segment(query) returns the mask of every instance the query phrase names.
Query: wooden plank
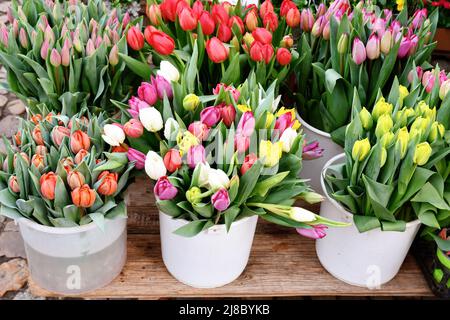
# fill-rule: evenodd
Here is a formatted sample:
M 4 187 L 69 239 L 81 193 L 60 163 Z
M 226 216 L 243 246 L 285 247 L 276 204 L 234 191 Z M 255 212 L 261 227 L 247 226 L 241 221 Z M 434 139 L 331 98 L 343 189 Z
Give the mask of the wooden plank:
M 128 298 L 151 299 L 191 297 L 216 298 L 233 297 L 284 297 L 307 296 L 432 296 L 423 276 L 413 257 L 409 254 L 396 278 L 379 289 L 373 290 L 348 285 L 334 278 L 322 268 L 316 256 L 314 245 L 314 241 L 300 237 L 291 230 L 286 229 L 286 233 L 257 233 L 255 239 L 249 263 L 243 274 L 234 282 L 221 288 L 211 289 L 195 289 L 180 283 L 171 276 L 165 268 L 161 257 L 159 236 L 151 234 L 130 234 L 128 241 L 128 261 L 121 275 L 108 286 L 81 296 L 85 298 Z M 52 297 L 59 296 L 39 288 L 30 280 L 30 288 L 33 295 Z

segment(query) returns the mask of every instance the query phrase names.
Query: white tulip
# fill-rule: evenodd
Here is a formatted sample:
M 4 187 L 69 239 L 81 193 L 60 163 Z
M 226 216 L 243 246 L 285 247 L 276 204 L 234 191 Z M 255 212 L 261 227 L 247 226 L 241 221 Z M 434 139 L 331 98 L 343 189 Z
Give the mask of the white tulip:
M 103 140 L 111 146 L 120 146 L 124 141 L 126 136 L 125 135 L 124 131 L 118 126 L 110 124 L 106 124 L 103 129 L 104 130 L 104 134 L 102 136 Z
M 176 82 L 180 79 L 180 74 L 177 68 L 168 61 L 165 60 L 160 63 L 160 70 L 157 71 L 157 74 L 163 77 L 168 81 L 170 82 L 171 81 Z
M 297 138 L 298 134 L 294 129 L 289 127 L 285 129 L 280 138 L 280 140 L 282 143 L 282 150 L 287 153 L 290 152 L 290 151 L 295 139 Z
M 208 173 L 208 180 L 209 188 L 215 191 L 216 190 L 223 188 L 228 188 L 230 183 L 230 182 L 229 178 L 225 172 L 219 169 L 210 169 Z
M 164 126 L 164 137 L 169 141 L 176 141 L 177 133 L 178 135 L 179 125 L 178 123 L 174 118 L 170 117 L 172 118 L 168 118 Z
M 301 222 L 311 222 L 316 220 L 316 218 L 315 214 L 310 211 L 307 210 L 299 207 L 292 207 L 291 210 L 290 214 L 290 218 L 296 221 Z
M 153 151 L 149 151 L 146 156 L 145 165 L 145 170 L 147 174 L 150 178 L 154 180 L 158 180 L 161 177 L 166 175 L 167 171 L 163 161 L 162 157 L 157 154 L 157 153 Z
M 199 171 L 198 176 L 198 186 L 201 187 L 206 187 L 209 183 L 209 173 L 211 169 L 208 163 L 201 162 L 199 163 L 198 163 L 195 169 L 195 171 Z
M 156 132 L 162 129 L 163 127 L 163 121 L 162 117 L 160 113 L 156 108 L 152 107 L 147 107 L 149 108 L 144 108 L 140 109 L 139 114 L 139 118 L 141 122 L 146 129 L 147 130 L 151 132 Z

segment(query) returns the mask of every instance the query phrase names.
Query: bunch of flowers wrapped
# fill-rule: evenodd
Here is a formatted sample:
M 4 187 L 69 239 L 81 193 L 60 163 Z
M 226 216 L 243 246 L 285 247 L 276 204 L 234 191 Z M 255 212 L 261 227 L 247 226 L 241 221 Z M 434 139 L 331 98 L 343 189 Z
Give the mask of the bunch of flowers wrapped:
M 144 168 L 148 176 L 156 182 L 154 189 L 159 209 L 172 217 L 191 221 L 176 232 L 181 235 L 193 236 L 215 224 L 226 224 L 228 230 L 234 221 L 254 214 L 284 226 L 296 227 L 302 234 L 312 237 L 324 237 L 327 226 L 340 226 L 341 224 L 325 219 L 295 205 L 296 199 L 303 199 L 309 202 L 321 201 L 321 196 L 313 192 L 298 175 L 301 169 L 302 157 L 316 158 L 321 152 L 316 143 L 306 145 L 299 129 L 300 125 L 296 118 L 294 109 L 278 108 L 280 98 L 275 96 L 275 83 L 266 91 L 256 84 L 256 76 L 252 73 L 247 81 L 236 88 L 219 83 L 215 95 L 199 96 L 192 93 L 182 97 L 183 105 L 178 109 L 166 98 L 152 106 L 144 103 L 137 113 L 132 107 L 123 113 L 130 115 L 122 118 L 122 128 L 115 124 L 105 126 L 104 140 L 112 146 L 128 146 L 128 158 L 135 163 L 137 168 Z M 138 91 L 142 93 L 148 84 L 143 83 Z
M 355 116 L 347 128 L 345 145 L 346 163 L 330 166 L 325 177 L 329 194 L 352 213 L 355 224 L 360 232 L 380 227 L 384 230 L 404 231 L 406 222 L 419 219 L 424 225 L 439 229 L 439 219 L 449 211 L 449 206 L 444 187 L 448 174 L 446 158 L 450 152 L 446 139 L 444 126 L 436 120 L 436 108 L 428 106 L 424 100 L 411 107 L 400 107 L 398 95 L 390 94 L 388 98 L 379 97 L 372 111 L 355 107 Z
M 334 140 L 343 145 L 345 127 L 350 119 L 353 94 L 353 87 L 357 89 L 359 97 L 363 105 L 373 105 L 380 89 L 383 93 L 390 88 L 395 76 L 398 76 L 400 83 L 406 86 L 408 74 L 414 65 L 419 66 L 427 63 L 436 44 L 432 42 L 437 22 L 437 12 L 432 12 L 428 17 L 426 10 L 417 11 L 412 17 L 407 18 L 407 12 L 403 11 L 397 15 L 390 10 L 382 10 L 375 6 L 360 3 L 353 9 L 347 0 L 336 0 L 328 7 L 318 6 L 314 15 L 310 9 L 304 9 L 308 18 L 307 22 L 297 23 L 303 31 L 298 43 L 299 58 L 296 62 L 296 69 L 298 76 L 298 85 L 296 97 L 301 116 L 314 127 L 331 133 Z M 297 10 L 291 0 L 284 0 L 284 7 L 292 7 L 288 12 Z
M 226 1 L 221 3 L 196 1 L 191 6 L 188 2 L 180 0 L 164 0 L 159 4 L 150 0 L 147 7 L 147 15 L 150 21 L 150 25 L 146 27 L 144 33 L 137 27 L 131 28 L 127 34 L 128 45 L 134 50 L 138 51 L 151 52 L 152 62 L 158 65 L 161 60 L 167 60 L 181 71 L 188 67 L 199 71 L 199 82 L 195 84 L 195 88 L 190 88 L 190 92 L 205 93 L 211 91 L 217 83 L 233 84 L 237 85 L 245 80 L 250 70 L 254 70 L 259 83 L 264 86 L 271 83 L 276 79 L 281 82 L 288 74 L 290 62 L 296 57 L 296 53 L 292 50 L 293 40 L 291 36 L 286 34 L 287 27 L 284 19 L 280 19 L 269 0 L 265 1 L 259 8 L 255 5 L 249 5 L 244 8 L 239 1 L 235 6 Z M 195 63 L 186 64 L 190 56 L 194 57 Z M 141 68 L 135 68 L 136 72 L 140 72 Z
M 0 173 L 0 213 L 13 219 L 28 218 L 42 225 L 58 227 L 70 227 L 87 224 L 93 221 L 103 229 L 104 218 L 111 219 L 120 216 L 126 215 L 126 205 L 123 199 L 123 192 L 128 185 L 130 173 L 134 166 L 128 162 L 126 154 L 122 152 L 110 153 L 102 139 L 102 127 L 105 121 L 102 114 L 95 118 L 85 110 L 71 118 L 52 113 L 44 108 L 41 113 L 33 114 L 29 121 L 23 121 L 21 127 L 15 136 L 13 146 L 5 139 L 7 155 L 0 155 L 2 166 Z
M 136 77 L 131 73 L 124 73 L 126 65 L 119 57 L 119 53 L 126 55 L 128 50 L 124 34 L 130 19 L 128 14 L 123 15 L 117 8 L 107 13 L 104 3 L 98 0 L 89 0 L 86 5 L 77 0 L 60 2 L 56 1 L 33 0 L 24 2 L 23 7 L 14 1 L 8 9 L 8 26 L 0 25 L 0 60 L 7 70 L 9 90 L 14 93 L 31 107 L 45 102 L 50 108 L 71 116 L 79 112 L 81 108 L 80 104 L 84 101 L 96 111 L 103 110 L 111 112 L 110 98 L 121 101 L 127 100 L 130 89 L 135 82 Z

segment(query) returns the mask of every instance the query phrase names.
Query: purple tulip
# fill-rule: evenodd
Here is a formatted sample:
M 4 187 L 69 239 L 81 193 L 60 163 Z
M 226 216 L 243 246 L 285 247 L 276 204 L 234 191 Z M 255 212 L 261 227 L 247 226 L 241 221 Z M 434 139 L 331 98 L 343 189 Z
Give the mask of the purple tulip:
M 151 107 L 147 103 L 134 96 L 129 99 L 128 104 L 130 108 L 129 107 L 128 111 L 133 118 L 137 119 L 139 116 L 139 112 L 141 109 Z
M 154 190 L 154 194 L 161 200 L 170 200 L 174 198 L 177 195 L 178 191 L 176 187 L 171 184 L 167 176 L 163 176 L 161 177 L 160 177 L 155 185 Z
M 173 96 L 173 93 L 171 85 L 165 78 L 159 75 L 155 76 L 157 77 L 152 77 L 151 82 L 152 84 L 156 89 L 158 96 L 158 98 L 162 100 L 165 94 L 170 100 Z
M 201 145 L 193 145 L 195 146 L 191 146 L 187 154 L 187 162 L 189 166 L 191 169 L 195 168 L 197 164 L 202 163 L 206 161 L 205 154 L 205 150 L 203 146 Z
M 418 36 L 414 34 L 410 37 L 410 41 L 411 45 L 409 50 L 408 53 L 409 56 L 414 55 L 416 53 L 419 40 Z
M 314 141 L 314 142 L 308 144 L 303 147 L 302 154 L 303 159 L 307 160 L 311 160 L 315 159 L 320 158 L 323 154 L 324 149 L 323 149 L 319 147 L 319 143 L 318 141 Z
M 357 37 L 356 37 L 353 42 L 352 55 L 353 61 L 358 65 L 362 64 L 366 59 L 366 50 L 363 42 Z
M 142 82 L 140 87 L 138 89 L 138 94 L 139 98 L 147 103 L 151 106 L 153 106 L 156 102 L 158 98 L 157 90 L 156 90 L 155 86 L 150 83 L 146 82 Z
M 240 134 L 244 136 L 249 137 L 253 134 L 255 127 L 255 119 L 252 112 L 248 111 L 242 115 L 237 127 L 236 134 Z
M 398 56 L 399 58 L 403 58 L 407 56 L 411 47 L 411 42 L 409 38 L 407 37 L 402 37 L 401 44 L 400 42 L 400 47 L 398 51 Z
M 315 239 L 320 239 L 325 237 L 326 235 L 326 230 L 328 227 L 324 225 L 314 225 L 316 226 L 311 226 L 311 228 L 296 228 L 297 232 L 301 235 L 308 238 Z
M 135 168 L 139 170 L 140 170 L 144 169 L 145 165 L 145 161 L 146 157 L 145 154 L 135 149 L 131 148 L 129 148 L 127 154 L 128 159 L 130 162 L 135 161 Z
M 210 127 L 214 126 L 217 122 L 219 122 L 221 118 L 220 115 L 220 110 L 214 106 L 211 106 L 206 108 L 201 111 L 200 116 L 201 122 Z
M 228 192 L 225 188 L 222 188 L 212 195 L 211 200 L 212 203 L 215 209 L 219 211 L 223 211 L 227 209 L 228 208 L 230 204 L 230 200 Z

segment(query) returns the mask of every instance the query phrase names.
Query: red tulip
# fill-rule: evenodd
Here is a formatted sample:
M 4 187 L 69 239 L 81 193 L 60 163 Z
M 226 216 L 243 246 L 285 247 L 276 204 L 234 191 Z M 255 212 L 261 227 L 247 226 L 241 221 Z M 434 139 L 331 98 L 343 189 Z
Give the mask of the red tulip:
M 174 172 L 182 166 L 182 159 L 179 150 L 174 149 L 170 149 L 165 155 L 163 160 L 166 168 L 169 172 Z
M 180 1 L 181 0 L 165 0 L 161 3 L 160 8 L 162 16 L 165 20 L 168 20 L 174 22 L 176 19 L 177 10 L 177 6 Z
M 221 41 L 226 43 L 229 42 L 232 36 L 232 32 L 231 28 L 224 24 L 220 23 L 218 29 L 217 36 L 219 39 Z
M 250 57 L 252 60 L 257 62 L 265 60 L 264 59 L 264 57 L 262 49 L 263 49 L 263 45 L 258 41 L 254 41 L 251 46 L 250 51 Z
M 236 25 L 238 27 L 241 34 L 244 34 L 245 30 L 244 24 L 241 18 L 237 16 L 233 16 L 229 19 L 228 24 L 228 25 L 232 30 L 233 26 L 234 25 Z
M 271 44 L 272 42 L 272 34 L 267 29 L 263 28 L 256 28 L 252 33 L 253 38 L 257 41 L 261 42 L 263 44 Z
M 290 8 L 286 15 L 286 22 L 288 26 L 292 28 L 297 27 L 300 23 L 301 17 L 299 9 L 296 7 Z
M 215 23 L 213 19 L 208 11 L 203 11 L 199 19 L 200 24 L 204 35 L 210 35 L 214 32 L 215 28 Z
M 214 4 L 211 11 L 212 16 L 215 22 L 218 23 L 228 24 L 229 16 L 227 11 L 222 5 L 218 4 Z
M 290 0 L 283 0 L 280 7 L 280 15 L 285 18 L 290 9 L 295 8 L 297 8 L 294 2 Z
M 90 189 L 89 185 L 86 184 L 81 187 L 74 189 L 71 193 L 72 201 L 75 206 L 84 208 L 88 208 L 92 206 L 95 202 L 96 198 L 96 194 L 94 189 Z
M 258 26 L 258 20 L 257 13 L 254 13 L 256 12 L 252 10 L 248 12 L 245 18 L 245 24 L 247 28 L 250 32 L 254 31 Z
M 202 2 L 200 0 L 196 0 L 193 4 L 192 9 L 197 19 L 199 19 L 203 12 L 204 7 L 203 6 Z
M 146 41 L 154 48 L 156 52 L 162 55 L 168 55 L 172 53 L 175 48 L 175 42 L 170 36 L 163 32 L 158 30 L 151 26 L 147 26 L 144 33 Z
M 138 51 L 142 49 L 144 45 L 144 37 L 142 33 L 138 27 L 134 26 L 128 30 L 126 37 L 128 45 L 130 46 L 133 50 Z
M 249 153 L 244 159 L 244 161 L 240 169 L 241 175 L 244 175 L 253 165 L 256 162 L 258 158 L 257 157 L 254 153 Z
M 263 23 L 264 27 L 268 28 L 271 32 L 274 32 L 278 27 L 278 19 L 277 15 L 273 12 L 269 12 L 264 16 L 263 21 Z
M 271 44 L 265 44 L 262 49 L 263 51 L 264 60 L 266 64 L 269 64 L 274 54 L 274 50 Z
M 50 173 L 43 174 L 40 179 L 40 181 L 41 193 L 43 197 L 49 200 L 54 200 L 55 198 L 55 191 L 57 179 L 57 176 L 52 172 L 48 172 Z
M 271 1 L 269 0 L 267 0 L 263 2 L 260 7 L 260 17 L 263 18 L 269 12 L 274 12 L 274 8 Z
M 234 106 L 230 104 L 231 105 L 225 105 L 221 107 L 220 107 L 219 111 L 220 109 L 221 118 L 224 124 L 228 127 L 230 127 L 233 122 L 234 122 L 236 114 L 236 111 Z
M 283 66 L 288 65 L 291 61 L 292 56 L 289 50 L 285 48 L 279 48 L 277 51 L 276 58 L 278 63 Z
M 207 41 L 206 44 L 206 49 L 208 56 L 210 60 L 216 63 L 220 63 L 224 61 L 228 58 L 229 52 L 229 48 L 224 46 L 224 45 L 217 37 L 213 37 Z
M 178 18 L 179 18 L 180 27 L 185 31 L 191 31 L 197 28 L 197 18 L 195 14 L 191 8 L 187 7 L 182 9 L 180 13 Z

